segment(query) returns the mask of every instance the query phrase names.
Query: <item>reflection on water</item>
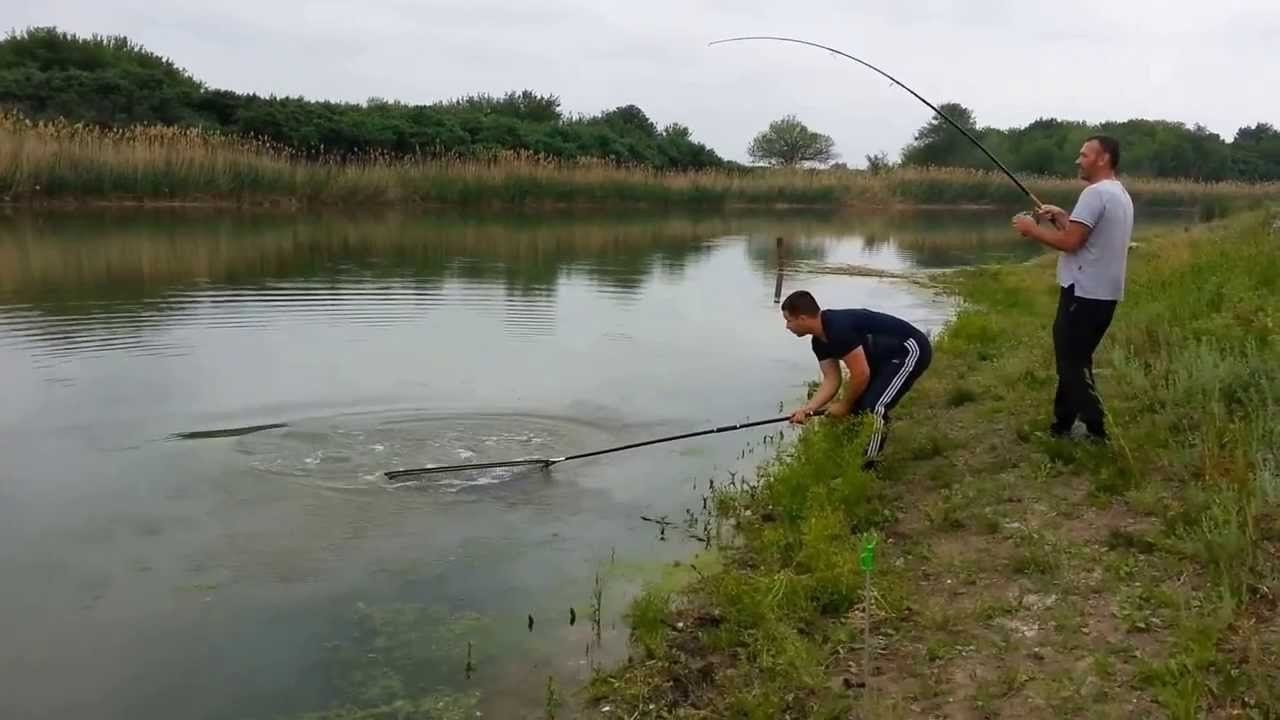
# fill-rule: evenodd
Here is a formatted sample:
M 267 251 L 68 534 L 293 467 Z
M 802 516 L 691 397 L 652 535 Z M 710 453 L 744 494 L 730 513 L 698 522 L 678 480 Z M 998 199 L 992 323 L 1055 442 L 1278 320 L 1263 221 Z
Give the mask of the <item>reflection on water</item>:
M 0 373 L 6 380 L 0 423 L 0 614 L 8 631 L 0 655 L 0 717 L 169 718 L 275 717 L 349 703 L 369 709 L 396 697 L 484 711 L 488 717 L 538 717 L 548 674 L 569 685 L 587 678 L 592 664 L 626 656 L 624 604 L 646 573 L 687 557 L 703 543 L 640 519 L 698 517 L 709 479 L 743 473 L 763 456 L 762 432 L 714 436 L 567 463 L 546 471 L 486 473 L 387 487 L 382 470 L 579 452 L 773 414 L 802 396 L 817 367 L 806 344 L 784 332 L 775 296 L 804 286 L 828 306 L 871 306 L 935 330 L 949 312 L 945 302 L 899 280 L 786 272 L 778 288 L 776 237 L 786 238 L 786 261 L 847 263 L 898 271 L 1025 259 L 1041 251 L 1009 235 L 1003 214 L 933 214 L 866 217 L 798 213 L 659 217 L 619 214 L 320 216 L 264 213 L 95 211 L 0 217 Z M 604 578 L 601 633 L 566 616 L 589 617 L 596 575 Z M 468 679 L 462 671 L 469 642 L 476 667 Z
M 34 356 L 51 360 L 95 351 L 167 356 L 191 351 L 168 330 L 187 327 L 268 329 L 283 324 L 347 322 L 370 326 L 412 321 L 449 304 L 501 320 L 504 335 L 532 338 L 551 336 L 557 323 L 557 289 L 562 282 L 585 279 L 600 295 L 624 302 L 651 278 L 678 278 L 688 264 L 712 251 L 719 241 L 741 239 L 755 268 L 766 273 L 777 269 L 773 237 L 786 238 L 788 260 L 826 260 L 890 269 L 943 267 L 976 262 L 1025 259 L 1039 253 L 1036 248 L 1009 236 L 1002 216 L 932 214 L 866 218 L 829 216 L 607 218 L 549 216 L 495 217 L 381 215 L 368 217 L 98 211 L 86 213 L 10 217 L 0 221 L 0 322 L 5 344 L 31 346 Z
M 57 301 L 140 299 L 179 283 L 241 284 L 267 279 L 304 278 L 311 281 L 355 272 L 371 278 L 412 276 L 428 284 L 446 278 L 500 280 L 511 293 L 552 291 L 564 272 L 584 273 L 600 284 L 633 289 L 654 270 L 677 272 L 706 248 L 699 241 L 737 235 L 749 239 L 751 255 L 767 270 L 774 236 L 785 237 L 796 259 L 815 259 L 836 246 L 897 266 L 944 267 L 1003 257 L 1031 257 L 1035 248 L 1011 236 L 1004 215 L 986 213 L 867 216 L 792 214 L 758 216 L 544 215 L 480 217 L 445 214 L 431 216 L 386 214 L 369 216 L 175 213 L 157 210 L 145 212 L 102 211 L 0 218 L 0 292 L 12 298 Z

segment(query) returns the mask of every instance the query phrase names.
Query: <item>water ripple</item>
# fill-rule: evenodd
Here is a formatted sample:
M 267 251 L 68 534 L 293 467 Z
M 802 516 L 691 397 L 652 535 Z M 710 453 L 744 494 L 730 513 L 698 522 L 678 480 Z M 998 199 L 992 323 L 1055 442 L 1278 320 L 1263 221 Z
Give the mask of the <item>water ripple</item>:
M 402 412 L 358 414 L 293 421 L 276 427 L 252 426 L 235 438 L 237 452 L 248 458 L 250 466 L 263 474 L 305 484 L 342 489 L 415 489 L 454 492 L 463 489 L 502 483 L 528 474 L 528 468 L 513 468 L 426 475 L 404 482 L 388 483 L 382 473 L 394 469 L 489 462 L 534 457 L 550 457 L 575 449 L 599 446 L 611 440 L 606 434 L 578 422 L 553 417 L 522 415 L 476 415 L 446 416 Z

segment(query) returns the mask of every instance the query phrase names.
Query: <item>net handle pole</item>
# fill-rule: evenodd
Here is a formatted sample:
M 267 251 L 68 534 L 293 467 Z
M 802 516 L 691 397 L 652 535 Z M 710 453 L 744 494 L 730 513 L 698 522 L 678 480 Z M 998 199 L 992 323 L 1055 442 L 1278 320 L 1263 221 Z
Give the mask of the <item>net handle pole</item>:
M 675 441 L 695 437 L 728 432 L 782 422 L 791 419 L 789 415 L 762 420 L 733 424 L 724 425 L 709 429 L 674 435 L 583 453 L 553 459 L 553 463 L 575 460 L 642 447 L 650 445 Z M 813 415 L 823 415 L 824 411 L 819 410 Z
M 386 478 L 391 479 L 413 475 L 438 474 L 437 473 L 538 465 L 545 468 L 559 463 L 619 452 L 642 447 L 696 437 L 729 432 L 791 420 L 791 415 L 786 415 L 762 420 L 722 425 L 717 427 L 621 445 L 593 451 L 554 458 L 534 458 L 506 461 L 395 470 L 384 473 Z M 812 412 L 813 416 L 825 415 L 825 409 Z

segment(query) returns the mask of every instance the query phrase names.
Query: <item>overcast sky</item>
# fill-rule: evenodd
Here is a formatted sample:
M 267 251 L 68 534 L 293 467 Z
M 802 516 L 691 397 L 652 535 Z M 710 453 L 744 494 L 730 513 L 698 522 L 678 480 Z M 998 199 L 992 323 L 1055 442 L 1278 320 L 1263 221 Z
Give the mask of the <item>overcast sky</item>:
M 373 96 L 423 103 L 478 92 L 498 93 L 525 88 L 558 95 L 566 111 L 592 113 L 629 102 L 641 106 L 658 125 L 679 121 L 726 157 L 743 160 L 750 137 L 775 118 L 793 112 L 814 129 L 831 134 L 849 165 L 861 165 L 865 154 L 883 149 L 894 157 L 931 112 L 908 94 L 860 66 L 812 48 L 782 43 L 747 43 L 708 47 L 710 40 L 741 34 L 791 35 L 836 47 L 885 68 L 936 104 L 954 99 L 974 109 L 980 124 L 1007 127 L 1050 116 L 1094 121 L 1143 117 L 1202 123 L 1230 140 L 1239 126 L 1266 120 L 1280 126 L 1280 7 L 1275 0 L 1147 0 L 1017 1 L 763 0 L 473 0 L 466 2 L 427 0 L 310 1 L 298 0 L 0 0 L 0 21 L 18 30 L 30 25 L 56 25 L 72 32 L 126 34 L 217 88 L 361 102 Z

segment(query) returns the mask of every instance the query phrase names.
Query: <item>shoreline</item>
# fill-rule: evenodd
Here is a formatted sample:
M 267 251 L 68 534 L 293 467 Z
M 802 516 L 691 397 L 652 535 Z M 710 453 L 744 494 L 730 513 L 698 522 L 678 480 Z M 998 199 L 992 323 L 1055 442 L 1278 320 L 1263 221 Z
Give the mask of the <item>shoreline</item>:
M 424 202 L 372 203 L 361 206 L 357 203 L 308 203 L 289 198 L 270 198 L 246 202 L 237 200 L 203 199 L 166 200 L 142 198 L 119 198 L 91 199 L 52 199 L 35 202 L 0 201 L 0 211 L 71 211 L 95 209 L 125 209 L 258 210 L 273 210 L 289 212 L 317 212 L 360 209 L 375 210 L 469 210 L 534 211 L 577 210 L 730 211 L 737 210 L 760 211 L 907 212 L 981 212 L 1003 210 L 1017 212 L 1020 205 L 1008 203 L 922 203 L 900 202 L 883 203 L 861 202 L 832 204 L 814 203 L 754 203 L 746 202 L 712 203 L 583 202 L 465 203 Z M 1197 205 L 1157 205 L 1147 204 L 1143 208 L 1160 212 L 1196 212 Z
M 408 201 L 393 203 L 371 203 L 369 209 L 537 209 L 541 210 L 572 209 L 608 210 L 613 209 L 726 210 L 740 209 L 765 210 L 955 210 L 975 211 L 1000 209 L 1003 205 L 974 203 L 964 204 L 859 203 L 839 204 L 805 203 L 703 203 L 590 202 L 458 203 Z M 0 209 L 42 209 L 71 210 L 91 208 L 131 208 L 256 209 L 275 209 L 295 211 L 312 211 L 351 208 L 353 203 L 307 203 L 287 198 L 271 198 L 247 202 L 232 200 L 167 200 L 122 198 L 118 199 L 60 199 L 35 202 L 0 201 Z
M 1277 458 L 1280 371 L 1272 360 L 1280 344 L 1280 263 L 1274 217 L 1258 212 L 1184 231 L 1142 236 L 1131 260 L 1127 296 L 1096 358 L 1099 385 L 1112 420 L 1113 446 L 1054 440 L 1042 433 L 1055 382 L 1049 333 L 1056 296 L 1050 262 L 957 270 L 938 281 L 961 306 L 936 343 L 935 363 L 900 406 L 882 471 L 874 478 L 857 469 L 862 430 L 851 424 L 817 423 L 762 468 L 758 485 L 716 498 L 723 517 L 735 525 L 736 544 L 721 549 L 725 564 L 679 590 L 657 589 L 640 596 L 631 609 L 634 661 L 597 678 L 585 695 L 590 717 L 851 717 L 1102 717 L 1272 715 L 1280 711 L 1280 513 L 1267 480 Z M 869 537 L 878 537 L 869 614 L 858 553 Z

